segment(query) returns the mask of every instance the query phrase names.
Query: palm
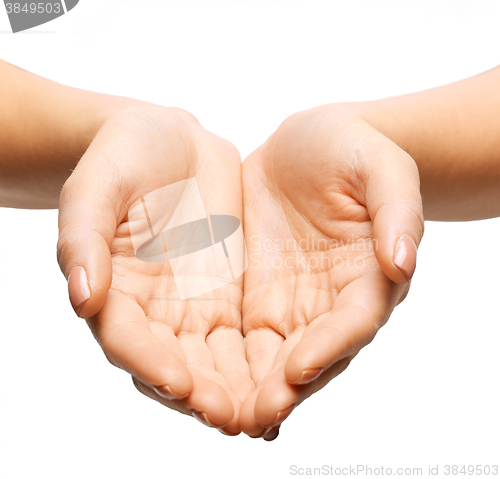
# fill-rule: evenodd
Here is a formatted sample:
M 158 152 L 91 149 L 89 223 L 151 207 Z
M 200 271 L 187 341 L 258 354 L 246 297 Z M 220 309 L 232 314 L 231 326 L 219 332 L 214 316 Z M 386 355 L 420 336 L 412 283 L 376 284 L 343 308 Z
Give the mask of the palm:
M 407 289 L 389 281 L 407 282 L 415 259 L 404 253 L 402 271 L 396 262 L 394 245 L 398 239 L 418 245 L 423 231 L 417 169 L 412 159 L 388 139 L 343 109 L 320 108 L 290 117 L 267 142 L 244 162 L 242 175 L 239 155 L 232 145 L 204 130 L 192 116 L 179 110 L 145 105 L 121 111 L 105 123 L 61 191 L 58 253 L 61 267 L 69 278 L 70 298 L 80 317 L 90 317 L 88 323 L 111 363 L 131 373 L 139 390 L 151 398 L 231 434 L 244 433 L 271 438 L 291 409 L 342 371 L 361 348 L 371 340 Z M 190 236 L 222 262 L 210 270 L 210 259 L 195 262 L 194 276 L 184 274 L 180 284 L 177 267 L 183 261 L 168 242 L 170 227 L 184 204 L 170 198 L 150 211 L 150 196 L 196 178 L 199 215 L 177 224 L 195 224 L 203 216 L 205 240 Z M 214 214 L 242 218 L 242 183 L 244 204 L 244 228 L 250 265 L 244 275 L 244 296 L 242 309 L 242 278 L 234 275 L 229 247 L 242 248 L 241 235 L 232 244 L 216 238 L 210 222 Z M 219 286 L 202 290 L 199 296 L 180 294 L 187 277 L 196 284 L 205 276 Z M 92 292 L 82 303 L 86 285 Z M 377 238 L 379 249 L 373 249 L 372 237 Z M 162 218 L 163 207 L 174 210 Z M 141 227 L 135 215 L 142 210 Z M 246 359 L 242 332 L 246 335 Z
M 144 262 L 135 256 L 129 220 L 125 212 L 110 246 L 113 274 L 112 284 L 104 307 L 89 323 L 105 352 L 113 363 L 132 373 L 136 385 L 140 391 L 170 407 L 186 414 L 200 413 L 202 420 L 216 426 L 226 425 L 225 431 L 233 434 L 239 432 L 237 414 L 242 401 L 253 387 L 245 358 L 241 326 L 242 278 L 199 297 L 180 301 L 170 262 Z M 126 186 L 127 208 L 148 193 L 189 178 L 196 178 L 206 215 L 227 214 L 241 218 L 240 162 L 237 152 L 225 142 L 196 126 L 188 130 L 156 117 L 133 121 L 133 131 L 127 131 L 121 124 L 119 151 L 113 150 L 121 158 L 114 172 Z M 163 386 L 167 377 L 168 386 L 179 396 L 193 387 L 186 399 L 170 400 L 158 395 L 154 388 Z M 99 145 L 100 151 L 105 151 L 105 145 Z
M 244 431 L 252 435 L 262 435 L 267 426 L 276 425 L 276 415 L 282 411 L 281 420 L 297 404 L 313 393 L 342 371 L 361 348 L 371 340 L 382 323 L 372 319 L 375 307 L 384 310 L 375 317 L 386 319 L 401 294 L 401 287 L 394 284 L 382 272 L 375 256 L 372 238 L 372 222 L 365 206 L 363 186 L 363 167 L 356 157 L 352 138 L 364 138 L 360 131 L 351 136 L 340 128 L 332 142 L 339 147 L 333 156 L 323 141 L 326 126 L 314 116 L 314 122 L 283 128 L 243 163 L 245 232 L 250 258 L 249 267 L 245 274 L 245 290 L 243 306 L 243 325 L 251 374 L 258 387 L 249 397 L 242 411 L 241 421 Z M 316 372 L 315 363 L 325 370 L 317 380 L 305 385 L 291 385 L 290 380 L 298 384 L 305 365 L 310 364 L 311 376 Z

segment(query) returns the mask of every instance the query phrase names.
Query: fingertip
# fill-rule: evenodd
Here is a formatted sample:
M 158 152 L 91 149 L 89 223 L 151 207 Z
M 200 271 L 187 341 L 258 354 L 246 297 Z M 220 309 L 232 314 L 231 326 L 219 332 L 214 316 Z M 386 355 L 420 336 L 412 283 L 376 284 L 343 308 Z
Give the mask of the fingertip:
M 78 196 L 83 194 L 81 189 L 69 188 L 65 186 L 59 212 L 59 236 L 57 244 L 57 259 L 61 269 L 68 281 L 69 298 L 73 308 L 79 317 L 87 319 L 95 315 L 104 305 L 112 280 L 112 267 L 110 245 L 113 239 L 118 221 L 115 211 L 111 209 L 107 202 L 102 202 L 103 197 L 92 197 L 92 201 L 102 201 L 94 205 L 87 204 L 88 198 L 84 200 Z
M 394 249 L 393 260 L 394 266 L 404 275 L 405 283 L 411 282 L 416 266 L 417 254 L 417 247 L 413 239 L 408 236 L 401 236 L 397 241 Z
M 240 434 L 241 432 L 242 431 L 234 432 L 229 431 L 227 427 L 221 427 L 216 429 L 222 434 L 228 436 L 236 436 Z
M 221 414 L 220 412 L 215 412 L 207 413 L 202 411 L 192 410 L 192 416 L 200 422 L 206 425 L 206 426 L 218 429 L 225 428 L 231 420 L 234 413 L 227 411 Z
M 165 385 L 161 386 L 154 386 L 153 388 L 156 393 L 162 397 L 169 400 L 178 400 L 186 398 L 189 394 L 190 390 L 184 393 L 175 392 L 172 389 L 169 385 Z
M 192 410 L 192 415 L 202 422 L 206 423 L 210 427 L 220 428 L 230 425 L 235 417 L 235 410 L 232 401 L 225 390 L 221 385 L 202 376 L 196 374 L 193 380 L 193 389 L 186 400 Z
M 285 380 L 284 373 L 273 377 L 264 385 L 256 401 L 254 411 L 255 419 L 259 425 L 266 429 L 278 425 L 288 417 L 296 406 L 304 388 L 291 385 Z
M 177 399 L 181 399 L 187 397 L 192 392 L 194 385 L 192 374 L 189 369 L 182 360 L 174 356 L 170 358 L 169 362 L 166 366 L 165 377 L 168 377 L 168 383 L 163 386 L 158 386 L 166 392 L 171 394 Z
M 239 423 L 237 418 L 233 417 L 233 418 L 230 422 L 223 426 L 217 428 L 221 433 L 230 436 L 236 436 L 240 434 L 241 430 L 239 426 Z
M 299 385 L 308 384 L 320 376 L 324 369 L 325 365 L 319 355 L 317 337 L 315 341 L 314 337 L 303 337 L 301 341 L 294 347 L 285 363 L 284 372 L 286 381 L 290 384 L 295 385 Z
M 231 390 L 226 391 L 231 399 L 233 404 L 234 412 L 232 419 L 224 426 L 224 432 L 230 435 L 237 435 L 241 433 L 241 429 L 239 423 L 239 418 L 242 405 L 242 402 L 238 396 Z
M 68 278 L 68 292 L 71 304 L 77 315 L 80 316 L 80 311 L 91 295 L 87 274 L 85 268 L 82 266 L 77 266 L 72 269 Z
M 61 262 L 63 271 L 66 269 L 66 264 L 71 268 L 68 277 L 68 291 L 70 302 L 76 314 L 81 318 L 86 319 L 90 318 L 98 313 L 104 305 L 112 282 L 112 272 L 111 257 L 109 248 L 102 237 L 88 239 L 93 248 L 89 250 L 88 245 L 80 243 L 69 248 L 73 250 L 77 249 L 79 253 L 78 257 L 71 257 Z M 75 265 L 73 266 L 68 265 L 68 263 Z
M 416 269 L 417 255 L 417 247 L 415 241 L 409 236 L 404 235 L 399 237 L 393 245 L 387 245 L 384 251 L 376 251 L 377 258 L 382 270 L 389 279 L 395 283 L 400 284 L 406 284 L 410 283 Z
M 239 417 L 239 427 L 244 433 L 250 437 L 254 438 L 261 437 L 262 433 L 267 429 L 258 424 L 255 418 L 254 411 L 258 390 L 254 390 L 248 397 L 243 404 L 240 410 Z
M 297 344 L 291 352 L 285 363 L 284 371 L 287 382 L 291 384 L 297 384 L 300 380 L 303 372 L 305 368 L 301 361 L 298 360 L 298 355 L 296 350 L 298 345 Z
M 319 367 L 302 369 L 298 367 L 292 368 L 292 366 L 288 367 L 288 362 L 285 368 L 285 374 L 287 381 L 291 384 L 298 385 L 302 385 L 307 384 L 313 381 L 319 377 L 323 373 L 323 368 Z
M 153 364 L 142 365 L 136 364 L 137 372 L 144 375 L 148 374 L 147 368 L 152 371 L 154 364 L 161 361 L 162 365 L 158 369 L 156 376 L 161 382 L 157 381 L 151 384 L 152 389 L 160 396 L 169 400 L 179 400 L 184 399 L 189 396 L 193 389 L 193 378 L 190 371 L 181 359 L 170 353 L 161 352 L 159 356 L 154 360 Z
M 218 426 L 210 421 L 206 413 L 194 410 L 193 412 L 192 410 L 192 416 L 197 420 L 204 425 L 209 427 L 213 427 L 219 429 L 220 426 Z
M 413 160 L 405 154 L 397 161 L 389 160 L 387 167 L 394 169 L 394 175 L 385 175 L 385 166 L 373 171 L 370 182 L 371 186 L 367 190 L 367 207 L 373 223 L 373 243 L 375 255 L 384 273 L 394 282 L 398 284 L 406 284 L 411 280 L 416 266 L 416 251 L 424 232 L 425 227 L 419 186 L 418 171 L 414 171 L 415 166 Z M 394 181 L 398 178 L 405 178 L 405 181 Z
M 395 283 L 400 284 L 408 284 L 411 280 L 415 272 L 417 259 L 417 244 L 415 240 L 412 236 L 406 234 L 400 235 L 388 235 L 380 233 L 380 228 L 377 227 L 373 230 L 377 232 L 376 241 L 375 255 L 382 270 L 389 279 Z
M 263 438 L 265 441 L 269 442 L 273 441 L 278 437 L 279 433 L 280 426 L 275 426 L 277 427 L 270 428 L 264 433 Z

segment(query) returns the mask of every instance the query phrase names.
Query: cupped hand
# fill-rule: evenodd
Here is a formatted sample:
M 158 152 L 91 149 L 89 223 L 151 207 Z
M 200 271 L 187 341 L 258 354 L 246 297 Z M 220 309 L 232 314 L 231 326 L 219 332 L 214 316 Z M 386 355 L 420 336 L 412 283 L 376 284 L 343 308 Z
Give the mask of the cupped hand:
M 143 262 L 135 255 L 128 209 L 142 201 L 149 193 L 189 178 L 196 178 L 206 215 L 229 215 L 242 219 L 240 156 L 231 144 L 204 130 L 193 116 L 182 110 L 142 104 L 122 110 L 106 121 L 63 188 L 60 204 L 58 258 L 62 270 L 67 278 L 71 302 L 78 315 L 85 318 L 110 362 L 130 373 L 137 388 L 146 395 L 171 408 L 190 415 L 228 434 L 239 434 L 238 412 L 243 401 L 254 387 L 246 361 L 241 326 L 242 278 L 195 298 L 180 300 L 170 262 Z
M 280 425 L 295 407 L 343 371 L 362 348 L 370 342 L 396 306 L 406 295 L 416 262 L 416 250 L 423 233 L 423 220 L 417 167 L 411 157 L 388 139 L 342 106 L 326 106 L 295 114 L 288 118 L 266 142 L 243 162 L 244 227 L 250 266 L 245 273 L 242 323 L 251 375 L 257 386 L 245 401 L 240 413 L 240 426 L 247 435 L 273 440 L 277 435 Z

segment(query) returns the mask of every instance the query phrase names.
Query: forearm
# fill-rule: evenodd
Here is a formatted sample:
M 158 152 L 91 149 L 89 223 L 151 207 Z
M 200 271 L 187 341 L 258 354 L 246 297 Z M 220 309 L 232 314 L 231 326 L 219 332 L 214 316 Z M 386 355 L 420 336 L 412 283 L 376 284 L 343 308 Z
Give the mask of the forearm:
M 445 86 L 413 94 L 370 102 L 346 104 L 371 125 L 392 140 L 413 157 L 419 167 L 425 218 L 431 220 L 451 221 L 470 220 L 500 216 L 500 67 L 477 76 Z
M 133 100 L 94 93 L 67 87 L 30 73 L 0 60 L 0 206 L 23 208 L 57 208 L 61 187 L 88 147 L 97 132 L 106 119 L 115 112 L 136 102 Z

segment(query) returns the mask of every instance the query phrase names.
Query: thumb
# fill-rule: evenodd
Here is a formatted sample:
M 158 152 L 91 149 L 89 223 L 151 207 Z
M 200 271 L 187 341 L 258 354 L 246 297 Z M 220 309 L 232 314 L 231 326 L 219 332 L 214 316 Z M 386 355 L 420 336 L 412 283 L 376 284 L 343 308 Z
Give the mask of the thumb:
M 112 272 L 110 245 L 115 235 L 117 224 L 119 223 L 121 206 L 118 200 L 122 195 L 117 194 L 118 186 L 112 182 L 113 175 L 99 173 L 99 162 L 86 161 L 85 154 L 73 173 L 64 185 L 61 193 L 59 211 L 59 236 L 57 248 L 57 254 L 59 265 L 68 282 L 69 297 L 76 314 L 83 318 L 88 318 L 96 314 L 103 306 L 111 284 Z
M 385 145 L 377 161 L 371 164 L 372 170 L 368 176 L 366 188 L 366 196 L 367 208 L 373 224 L 373 234 L 375 253 L 377 259 L 384 273 L 393 281 L 397 283 L 407 283 L 411 280 L 416 266 L 417 248 L 422 238 L 424 230 L 424 224 L 418 168 L 412 158 L 395 144 L 391 142 L 389 146 Z

